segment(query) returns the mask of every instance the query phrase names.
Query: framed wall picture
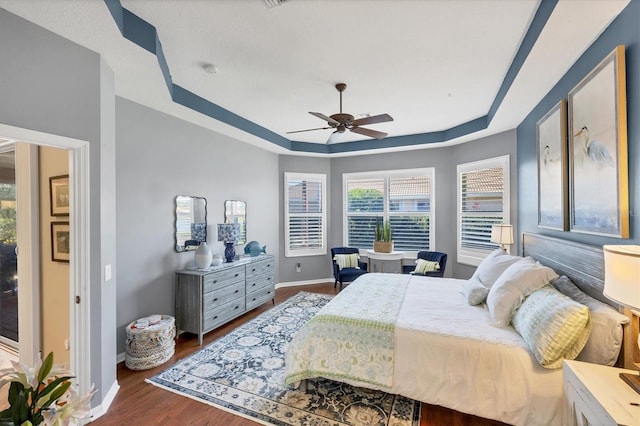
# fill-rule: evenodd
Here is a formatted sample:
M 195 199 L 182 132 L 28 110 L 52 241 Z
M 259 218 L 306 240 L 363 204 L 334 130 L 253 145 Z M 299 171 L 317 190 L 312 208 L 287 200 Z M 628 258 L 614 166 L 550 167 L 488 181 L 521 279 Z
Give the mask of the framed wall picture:
M 70 239 L 69 222 L 51 222 L 51 237 L 52 261 L 63 262 L 68 263 L 70 258 Z
M 568 195 L 567 172 L 567 145 L 566 130 L 567 123 L 566 104 L 564 98 L 536 123 L 537 145 L 538 179 L 538 226 L 540 227 L 564 231 L 568 230 Z
M 50 212 L 51 216 L 69 216 L 69 175 L 60 175 L 60 176 L 49 177 L 50 189 Z
M 568 94 L 569 122 L 570 224 L 571 231 L 620 238 L 629 238 L 628 166 L 627 149 L 626 94 L 624 46 L 617 47 L 580 82 Z

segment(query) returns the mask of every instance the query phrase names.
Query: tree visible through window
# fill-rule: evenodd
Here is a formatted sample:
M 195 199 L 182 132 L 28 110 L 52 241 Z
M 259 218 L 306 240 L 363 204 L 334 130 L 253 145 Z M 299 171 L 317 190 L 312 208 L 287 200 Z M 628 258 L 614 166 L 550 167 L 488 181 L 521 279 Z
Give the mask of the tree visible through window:
M 389 221 L 393 234 L 394 248 L 403 251 L 416 251 L 429 249 L 432 245 L 432 203 L 433 169 L 424 169 L 382 172 L 345 174 L 343 178 L 345 195 L 345 244 L 363 249 L 373 248 L 374 233 L 376 223 L 382 220 Z

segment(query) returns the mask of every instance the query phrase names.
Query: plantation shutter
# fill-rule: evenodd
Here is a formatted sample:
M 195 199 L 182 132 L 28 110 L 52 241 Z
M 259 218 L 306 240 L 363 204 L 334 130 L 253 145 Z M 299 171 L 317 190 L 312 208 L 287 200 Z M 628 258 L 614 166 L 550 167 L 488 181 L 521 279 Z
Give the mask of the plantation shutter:
M 388 220 L 392 229 L 395 249 L 405 251 L 429 250 L 431 243 L 431 229 L 433 169 L 417 169 L 413 172 L 407 171 L 368 173 L 366 177 L 359 177 L 357 173 L 344 175 L 345 205 L 345 245 L 364 249 L 372 249 L 375 237 L 375 227 L 377 221 Z
M 506 180 L 508 163 L 496 165 L 494 161 L 485 165 L 489 165 L 493 167 L 483 167 L 484 164 L 477 164 L 475 168 L 469 168 L 459 172 L 458 204 L 459 208 L 458 215 L 459 226 L 458 245 L 459 255 L 466 256 L 473 258 L 483 257 L 489 252 L 496 249 L 499 245 L 490 241 L 492 226 L 496 224 L 508 223 L 507 193 L 505 191 L 507 184 Z
M 326 175 L 285 173 L 285 199 L 286 241 L 285 254 L 287 257 L 326 254 Z

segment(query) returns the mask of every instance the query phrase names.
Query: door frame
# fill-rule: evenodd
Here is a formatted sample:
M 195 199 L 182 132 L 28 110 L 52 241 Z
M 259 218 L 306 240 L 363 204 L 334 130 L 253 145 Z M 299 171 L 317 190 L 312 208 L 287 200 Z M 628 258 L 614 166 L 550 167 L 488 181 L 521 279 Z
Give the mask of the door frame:
M 27 198 L 29 219 L 25 220 L 18 211 L 18 245 L 27 248 L 18 251 L 20 258 L 25 260 L 18 262 L 19 273 L 19 354 L 21 362 L 30 365 L 41 356 L 40 335 L 39 248 L 39 201 L 38 179 L 30 176 L 30 169 L 37 166 L 37 146 L 41 145 L 69 150 L 70 232 L 71 230 L 70 253 L 70 359 L 70 368 L 75 374 L 79 394 L 86 394 L 90 388 L 91 377 L 90 346 L 89 334 L 90 330 L 90 271 L 89 168 L 89 142 L 77 139 L 21 128 L 0 123 L 0 135 L 14 142 L 29 142 L 25 154 L 28 167 L 20 172 L 16 171 L 16 179 L 26 183 L 31 190 Z

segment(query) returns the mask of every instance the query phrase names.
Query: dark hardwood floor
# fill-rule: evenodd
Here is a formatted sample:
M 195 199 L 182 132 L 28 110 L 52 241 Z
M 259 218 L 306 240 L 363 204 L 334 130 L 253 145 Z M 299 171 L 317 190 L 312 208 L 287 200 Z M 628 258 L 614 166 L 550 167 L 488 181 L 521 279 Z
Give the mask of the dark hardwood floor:
M 259 424 L 189 398 L 178 395 L 147 383 L 143 380 L 162 371 L 175 362 L 201 349 L 198 344 L 197 335 L 183 334 L 177 339 L 175 355 L 166 363 L 150 370 L 133 371 L 126 368 L 123 362 L 118 365 L 117 376 L 120 388 L 108 412 L 103 416 L 92 422 L 92 426 L 115 425 L 127 426 L 132 425 L 164 425 L 168 426 L 179 425 L 223 425 L 234 426 Z M 501 425 L 501 423 L 461 413 L 438 406 L 423 404 L 421 426 L 445 425 L 450 426 L 468 426 Z M 270 302 L 205 335 L 203 345 L 208 344 L 272 307 Z M 279 288 L 276 292 L 276 305 L 301 291 L 331 294 L 337 294 L 331 283 L 305 286 Z

